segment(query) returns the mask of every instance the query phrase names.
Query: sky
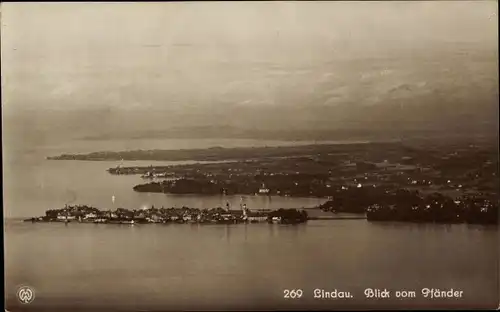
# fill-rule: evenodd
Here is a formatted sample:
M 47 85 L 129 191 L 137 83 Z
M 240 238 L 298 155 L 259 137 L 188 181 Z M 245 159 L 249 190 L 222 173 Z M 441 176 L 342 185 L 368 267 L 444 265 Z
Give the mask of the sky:
M 85 132 L 90 118 L 95 132 L 106 119 L 109 128 L 119 128 L 124 118 L 138 120 L 135 124 L 141 129 L 165 121 L 171 125 L 221 122 L 230 125 L 280 123 L 284 126 L 297 123 L 307 126 L 319 122 L 325 125 L 339 125 L 368 119 L 362 112 L 366 108 L 373 112 L 390 104 L 413 105 L 423 102 L 435 108 L 443 102 L 452 103 L 442 109 L 445 117 L 459 110 L 468 114 L 498 106 L 498 62 L 497 1 L 484 1 L 278 2 L 215 2 L 37 3 L 1 3 L 2 105 L 4 121 L 16 120 L 48 131 L 57 123 L 70 132 Z M 82 110 L 89 111 L 88 116 L 71 114 Z M 234 121 L 237 113 L 248 118 Z

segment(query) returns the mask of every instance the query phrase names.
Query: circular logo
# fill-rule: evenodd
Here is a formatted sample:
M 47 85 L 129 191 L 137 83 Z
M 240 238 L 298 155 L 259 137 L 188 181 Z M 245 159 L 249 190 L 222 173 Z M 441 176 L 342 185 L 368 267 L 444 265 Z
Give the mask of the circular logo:
M 18 289 L 17 294 L 18 300 L 23 304 L 28 304 L 32 302 L 35 298 L 35 290 L 28 286 L 23 286 Z

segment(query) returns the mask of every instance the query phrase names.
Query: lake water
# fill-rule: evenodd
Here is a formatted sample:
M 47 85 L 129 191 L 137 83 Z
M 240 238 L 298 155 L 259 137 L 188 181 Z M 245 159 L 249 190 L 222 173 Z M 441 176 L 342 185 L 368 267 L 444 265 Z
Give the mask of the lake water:
M 44 157 L 67 152 L 88 152 L 101 149 L 88 142 L 76 142 L 71 145 L 48 145 L 25 148 L 4 148 L 4 213 L 8 218 L 5 224 L 6 293 L 9 311 L 18 311 L 20 306 L 15 297 L 17 286 L 28 285 L 36 290 L 36 300 L 24 309 L 53 311 L 111 309 L 135 310 L 244 309 L 317 309 L 352 308 L 498 307 L 498 229 L 484 226 L 387 223 L 371 223 L 364 220 L 311 221 L 306 224 L 294 226 L 260 224 L 238 225 L 150 225 L 40 224 L 24 223 L 15 218 L 42 215 L 46 209 L 62 207 L 66 203 L 95 205 L 100 208 L 156 206 L 170 206 L 215 207 L 229 201 L 234 205 L 238 205 L 241 197 L 203 196 L 181 196 L 135 193 L 131 187 L 143 180 L 137 176 L 111 176 L 105 170 L 117 163 L 102 162 L 47 161 Z M 188 148 L 218 146 L 257 146 L 287 143 L 240 140 L 182 141 L 183 146 L 165 140 L 147 145 L 142 141 L 142 148 Z M 248 208 L 312 207 L 322 202 L 318 199 L 245 196 Z M 454 289 L 463 291 L 463 299 L 425 299 L 419 294 L 422 288 Z M 351 292 L 353 299 L 314 299 L 313 292 L 316 288 Z M 364 299 L 364 289 L 368 287 L 392 290 L 392 299 Z M 403 300 L 394 297 L 396 290 L 416 290 L 416 298 Z M 302 299 L 284 299 L 284 289 L 303 289 Z M 108 150 L 129 149 L 133 142 L 106 144 Z M 114 206 L 110 199 L 113 194 L 116 198 Z M 132 162 L 148 165 L 152 162 Z
M 26 147 L 19 145 L 4 146 L 4 212 L 7 217 L 28 217 L 44 215 L 46 209 L 61 208 L 66 204 L 83 204 L 92 205 L 102 209 L 119 208 L 135 209 L 154 205 L 158 207 L 180 207 L 184 206 L 202 208 L 224 207 L 228 201 L 233 207 L 239 207 L 242 196 L 205 196 L 135 193 L 132 188 L 137 184 L 149 182 L 138 175 L 118 176 L 109 174 L 106 169 L 119 165 L 130 166 L 164 165 L 196 163 L 192 161 L 126 161 L 122 162 L 112 161 L 62 161 L 46 160 L 46 157 L 66 153 L 85 153 L 104 150 L 117 151 L 135 149 L 179 149 L 204 148 L 216 146 L 233 147 L 258 146 L 274 146 L 313 143 L 311 142 L 292 142 L 272 141 L 214 139 L 210 140 L 134 140 L 109 142 L 105 141 L 76 141 L 65 143 Z M 325 201 L 311 198 L 265 197 L 261 196 L 245 196 L 244 201 L 250 209 L 299 208 L 316 206 Z M 115 196 L 115 203 L 111 202 L 112 196 Z

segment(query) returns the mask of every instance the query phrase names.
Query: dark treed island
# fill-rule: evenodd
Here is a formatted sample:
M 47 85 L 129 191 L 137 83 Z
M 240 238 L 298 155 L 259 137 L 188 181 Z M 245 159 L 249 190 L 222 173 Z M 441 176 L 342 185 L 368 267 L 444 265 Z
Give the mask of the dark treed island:
M 498 224 L 498 200 L 493 196 L 486 196 L 485 194 L 467 195 L 460 196 L 455 199 L 437 192 L 425 195 L 416 190 L 411 191 L 407 189 L 387 190 L 373 188 L 370 192 L 349 192 L 348 190 L 319 206 L 323 211 L 358 213 L 366 213 L 368 221 L 394 221 L 417 222 L 454 223 L 487 224 Z
M 380 203 L 370 205 L 367 209 L 367 219 L 370 221 L 394 221 L 448 223 L 491 224 L 498 225 L 499 217 L 498 201 L 494 201 L 484 198 L 479 198 L 474 196 L 468 197 L 463 197 L 459 200 L 455 200 L 439 193 L 435 193 L 425 197 L 421 196 L 415 192 L 402 191 L 395 194 Z

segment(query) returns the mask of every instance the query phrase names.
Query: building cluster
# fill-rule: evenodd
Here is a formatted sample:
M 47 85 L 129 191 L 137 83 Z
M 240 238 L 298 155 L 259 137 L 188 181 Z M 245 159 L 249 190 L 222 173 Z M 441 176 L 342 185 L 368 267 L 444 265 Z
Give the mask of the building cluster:
M 498 201 L 494 201 L 488 198 L 476 196 L 464 196 L 454 200 L 439 193 L 435 193 L 427 196 L 417 195 L 416 200 L 397 203 L 397 201 L 373 204 L 366 209 L 367 219 L 370 221 L 397 221 L 420 222 L 451 223 L 490 224 L 498 224 L 499 218 L 499 213 Z
M 294 209 L 281 209 L 277 211 L 264 210 L 252 211 L 246 207 L 246 204 L 241 204 L 239 210 L 231 210 L 228 202 L 225 208 L 200 209 L 184 207 L 180 208 L 156 208 L 153 206 L 150 208 L 131 210 L 120 208 L 113 210 L 100 210 L 94 207 L 84 205 L 68 206 L 62 209 L 46 210 L 46 216 L 24 220 L 35 222 L 70 222 L 95 223 L 136 224 L 147 223 L 210 223 L 219 224 L 252 223 L 266 222 L 273 223 L 299 223 L 307 221 L 307 215 Z

